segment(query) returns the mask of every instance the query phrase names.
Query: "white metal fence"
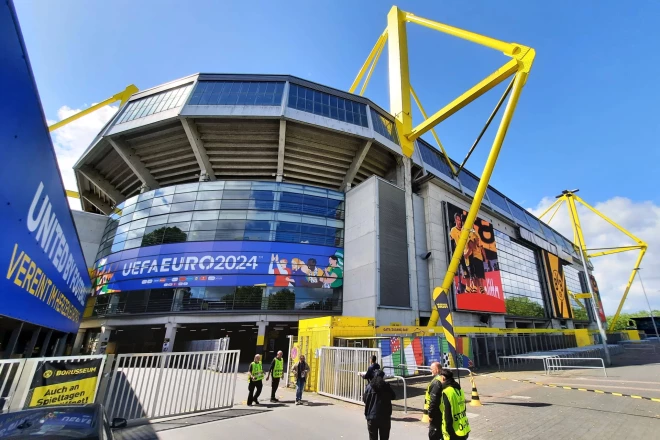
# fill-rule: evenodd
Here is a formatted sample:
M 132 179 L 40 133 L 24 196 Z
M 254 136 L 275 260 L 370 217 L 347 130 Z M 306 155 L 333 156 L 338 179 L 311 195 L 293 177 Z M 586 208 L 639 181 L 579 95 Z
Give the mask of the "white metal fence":
M 0 413 L 8 412 L 16 391 L 21 373 L 24 367 L 25 361 L 24 359 L 12 359 L 10 360 L 0 360 Z
M 381 360 L 381 349 L 363 348 L 333 347 L 320 347 L 320 372 L 318 394 L 358 404 L 363 404 L 362 397 L 366 382 L 359 373 L 364 373 L 371 363 L 371 357 L 375 354 L 380 364 Z
M 128 419 L 154 418 L 233 407 L 240 350 L 219 351 L 143 354 L 121 354 L 117 356 L 103 401 L 109 418 L 120 417 Z
M 567 358 L 554 357 L 545 359 L 545 362 L 547 367 L 546 374 L 552 374 L 553 372 L 557 372 L 563 369 L 602 369 L 606 378 L 607 374 L 605 364 L 602 358 Z

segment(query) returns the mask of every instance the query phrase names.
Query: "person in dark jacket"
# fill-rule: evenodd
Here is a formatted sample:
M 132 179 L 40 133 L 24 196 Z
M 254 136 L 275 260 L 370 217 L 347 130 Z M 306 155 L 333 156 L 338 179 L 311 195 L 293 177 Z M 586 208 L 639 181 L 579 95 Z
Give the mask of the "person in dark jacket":
M 384 380 L 384 373 L 378 369 L 375 377 L 366 388 L 363 397 L 363 401 L 365 404 L 365 417 L 367 421 L 369 440 L 378 440 L 380 435 L 380 440 L 388 440 L 390 436 L 392 408 L 392 400 L 396 399 L 395 394 L 389 383 Z
M 452 371 L 445 369 L 440 369 L 439 363 L 432 364 L 432 371 L 437 369 L 440 379 L 439 381 L 433 381 L 430 387 L 430 399 L 428 412 L 429 418 L 429 440 L 468 440 L 470 428 L 467 419 L 464 396 L 459 383 L 455 381 Z M 459 435 L 454 428 L 459 425 L 466 433 L 465 435 Z M 456 395 L 456 400 L 450 399 L 449 395 Z M 454 390 L 446 390 L 451 387 Z
M 373 355 L 371 358 L 371 365 L 369 366 L 367 371 L 363 377 L 363 378 L 369 382 L 371 382 L 375 377 L 376 376 L 374 372 L 381 369 L 380 365 L 377 362 L 377 356 Z

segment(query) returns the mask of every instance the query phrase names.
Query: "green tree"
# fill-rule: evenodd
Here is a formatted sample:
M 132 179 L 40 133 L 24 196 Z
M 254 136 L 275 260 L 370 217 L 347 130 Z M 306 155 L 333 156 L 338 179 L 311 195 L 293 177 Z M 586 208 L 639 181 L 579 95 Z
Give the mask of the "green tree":
M 295 294 L 291 289 L 284 288 L 269 296 L 268 299 L 268 310 L 293 310 L 295 307 Z
M 142 246 L 159 245 L 157 244 L 184 242 L 187 240 L 187 234 L 177 227 L 172 227 L 164 226 L 144 235 L 142 241 Z
M 533 301 L 526 297 L 510 297 L 505 299 L 506 311 L 508 315 L 527 317 L 545 317 L 545 311 L 543 306 Z
M 573 312 L 573 319 L 578 320 L 588 320 L 588 314 L 586 309 L 578 304 L 578 305 L 574 306 L 571 304 Z
M 636 328 L 635 322 L 631 320 L 631 318 L 646 317 L 650 316 L 650 311 L 637 311 L 639 312 L 627 313 L 621 313 L 612 331 L 616 332 L 630 328 Z M 607 316 L 607 322 L 606 327 L 609 332 L 609 327 L 615 315 L 610 315 L 612 316 Z M 660 317 L 660 311 L 654 309 L 653 313 L 655 317 Z

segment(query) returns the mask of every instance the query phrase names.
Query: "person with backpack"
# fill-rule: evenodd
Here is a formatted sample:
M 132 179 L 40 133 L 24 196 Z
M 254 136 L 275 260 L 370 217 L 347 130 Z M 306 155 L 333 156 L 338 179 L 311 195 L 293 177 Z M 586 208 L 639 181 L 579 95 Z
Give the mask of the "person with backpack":
M 364 413 L 366 417 L 369 436 L 369 440 L 389 440 L 391 427 L 392 401 L 397 398 L 389 383 L 384 380 L 384 373 L 380 370 L 375 370 L 375 376 L 367 386 L 363 395 L 363 401 L 365 405 Z

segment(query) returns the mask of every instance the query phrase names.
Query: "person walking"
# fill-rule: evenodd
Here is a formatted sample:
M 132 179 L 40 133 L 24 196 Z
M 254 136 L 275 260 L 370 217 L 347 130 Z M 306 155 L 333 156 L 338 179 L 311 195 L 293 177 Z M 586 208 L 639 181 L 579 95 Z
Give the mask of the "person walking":
M 306 362 L 305 354 L 304 356 L 301 353 L 299 361 L 293 366 L 293 371 L 296 381 L 297 388 L 296 391 L 296 405 L 302 405 L 302 396 L 305 386 L 306 380 L 309 375 L 310 371 L 310 366 Z
M 252 404 L 260 405 L 258 398 L 261 393 L 263 384 L 262 382 L 264 376 L 261 359 L 261 355 L 257 354 L 254 358 L 254 361 L 250 364 L 248 374 L 248 389 L 249 393 L 247 401 L 247 406 L 252 406 Z
M 283 352 L 278 350 L 276 357 L 272 361 L 268 372 L 266 377 L 266 381 L 270 380 L 271 373 L 273 378 L 271 385 L 271 397 L 270 402 L 275 403 L 280 402 L 276 397 L 276 392 L 283 374 Z
M 371 363 L 367 371 L 363 377 L 367 382 L 371 382 L 376 376 L 375 372 L 380 370 L 381 368 L 379 364 L 377 362 L 377 357 L 376 355 L 372 355 L 371 359 Z
M 464 394 L 460 386 L 455 380 L 451 370 L 440 369 L 440 364 L 436 362 L 431 366 L 434 377 L 427 391 L 429 423 L 429 440 L 468 440 L 470 428 L 466 413 L 466 406 Z
M 376 370 L 375 376 L 367 386 L 363 395 L 363 401 L 365 405 L 364 413 L 366 417 L 369 436 L 369 440 L 388 440 L 390 435 L 392 408 L 392 400 L 396 399 L 395 394 L 389 383 L 384 380 L 384 372 L 380 370 Z

